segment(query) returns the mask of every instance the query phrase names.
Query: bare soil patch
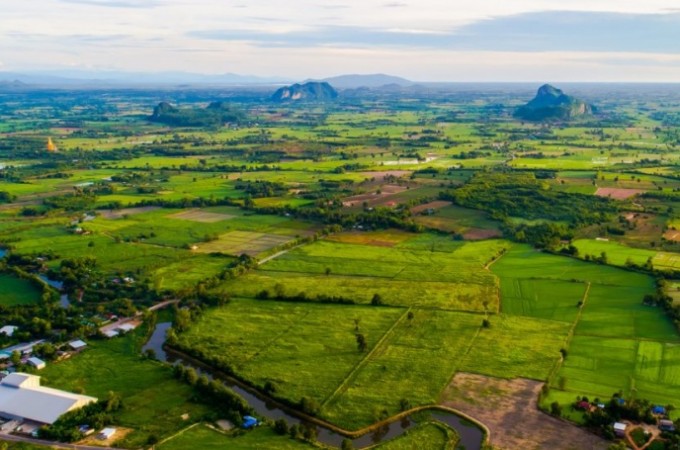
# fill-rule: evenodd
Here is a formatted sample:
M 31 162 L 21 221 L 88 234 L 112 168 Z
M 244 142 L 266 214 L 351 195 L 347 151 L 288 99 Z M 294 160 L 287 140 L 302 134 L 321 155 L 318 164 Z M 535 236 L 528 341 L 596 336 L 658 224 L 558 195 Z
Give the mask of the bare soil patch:
M 410 176 L 412 173 L 412 171 L 396 170 L 392 170 L 390 171 L 380 171 L 364 172 L 360 172 L 361 174 L 366 176 L 366 178 L 374 178 L 381 181 L 387 177 L 392 176 L 399 178 L 405 176 Z
M 467 240 L 481 240 L 494 238 L 503 236 L 499 230 L 486 229 L 476 228 L 471 228 L 463 234 L 463 238 Z
M 484 423 L 491 430 L 491 444 L 501 449 L 510 450 L 522 449 L 527 450 L 549 449 L 554 450 L 598 450 L 607 448 L 608 443 L 600 438 L 576 426 L 548 415 L 538 410 L 537 405 L 538 396 L 543 383 L 525 379 L 508 380 L 488 377 L 474 374 L 458 373 L 442 395 L 442 404 L 464 412 Z
M 407 190 L 406 186 L 393 185 L 389 184 L 381 186 L 370 193 L 360 194 L 343 199 L 343 206 L 350 207 L 363 205 L 364 201 L 369 206 L 384 206 L 390 202 L 390 197 L 394 195 L 398 194 Z
M 191 221 L 205 223 L 214 223 L 231 219 L 235 217 L 234 215 L 207 212 L 200 209 L 192 209 L 167 216 L 167 217 L 171 218 Z
M 667 240 L 676 241 L 680 241 L 680 231 L 676 230 L 669 230 L 665 233 L 664 234 L 664 238 Z
M 619 200 L 627 199 L 634 196 L 644 192 L 646 190 L 638 189 L 610 188 L 598 188 L 595 195 L 602 197 L 610 197 L 614 199 Z
M 452 202 L 446 201 L 435 201 L 416 206 L 410 209 L 413 214 L 419 214 L 430 209 L 435 210 L 448 206 L 452 206 Z
M 152 206 L 148 206 L 146 207 L 127 208 L 116 210 L 103 210 L 98 212 L 100 216 L 106 219 L 119 219 L 125 216 L 129 216 L 148 212 L 153 211 L 160 209 L 160 207 Z

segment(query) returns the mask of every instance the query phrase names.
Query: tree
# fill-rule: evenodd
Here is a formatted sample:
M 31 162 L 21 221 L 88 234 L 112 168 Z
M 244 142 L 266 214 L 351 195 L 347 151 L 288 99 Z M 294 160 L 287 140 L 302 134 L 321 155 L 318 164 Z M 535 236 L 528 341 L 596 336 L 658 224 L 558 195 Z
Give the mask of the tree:
M 551 415 L 558 417 L 560 417 L 562 413 L 562 408 L 560 404 L 556 401 L 550 404 L 550 411 Z
M 379 306 L 383 305 L 382 297 L 377 293 L 376 292 L 373 296 L 371 301 L 371 305 L 375 306 Z
M 275 421 L 274 426 L 274 430 L 277 434 L 281 435 L 285 435 L 289 433 L 287 422 L 283 419 L 279 419 Z
M 341 444 L 341 450 L 354 450 L 355 446 L 354 448 L 352 441 L 350 439 L 344 438 Z
M 356 333 L 356 338 L 357 346 L 360 352 L 365 352 L 368 346 L 366 339 L 364 335 L 360 333 Z
M 326 267 L 325 271 L 325 275 L 328 276 L 331 274 L 331 269 L 330 267 Z

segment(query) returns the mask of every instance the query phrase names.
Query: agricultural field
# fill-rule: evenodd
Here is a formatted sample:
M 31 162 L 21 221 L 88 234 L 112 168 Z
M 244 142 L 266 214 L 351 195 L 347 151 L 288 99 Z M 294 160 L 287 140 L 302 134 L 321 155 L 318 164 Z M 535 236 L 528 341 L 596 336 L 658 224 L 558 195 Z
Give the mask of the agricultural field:
M 114 316 L 131 316 L 163 301 L 177 300 L 178 308 L 160 313 L 175 322 L 168 343 L 292 407 L 351 431 L 370 426 L 412 407 L 441 404 L 463 408 L 487 419 L 502 448 L 561 448 L 557 442 L 535 439 L 544 416 L 537 411 L 518 429 L 485 406 L 490 397 L 509 416 L 538 402 L 545 411 L 557 400 L 566 419 L 583 423 L 583 416 L 569 408 L 577 396 L 607 399 L 614 393 L 680 407 L 680 312 L 672 307 L 680 302 L 680 185 L 677 92 L 667 87 L 570 86 L 576 95 L 602 108 L 604 115 L 538 123 L 512 116 L 536 91 L 523 86 L 432 86 L 425 88 L 342 90 L 336 102 L 288 105 L 270 102 L 268 88 L 108 91 L 4 92 L 0 83 L 0 305 L 4 317 L 32 339 L 44 339 L 57 346 L 76 338 L 88 339 L 88 350 L 42 370 L 43 384 L 105 398 L 111 390 L 122 396 L 124 408 L 114 414 L 114 425 L 134 430 L 118 445 L 135 449 L 160 440 L 156 448 L 313 448 L 313 444 L 277 435 L 269 424 L 249 432 L 220 433 L 209 427 L 218 413 L 193 385 L 175 380 L 169 366 L 139 355 L 149 330 L 146 325 L 128 336 L 108 341 L 99 340 L 94 327 Z M 454 431 L 418 417 L 419 425 L 379 448 L 453 448 Z M 239 112 L 238 122 L 152 122 L 149 117 L 160 101 L 182 106 L 194 120 L 214 101 Z M 9 274 L 15 269 L 47 279 L 71 302 L 42 301 L 39 287 Z M 565 434 L 584 447 L 601 445 L 571 427 Z M 554 433 L 562 423 L 556 420 L 544 425 Z
M 31 304 L 37 303 L 41 298 L 42 293 L 40 289 L 31 282 L 6 273 L 0 273 L 0 305 L 8 307 Z

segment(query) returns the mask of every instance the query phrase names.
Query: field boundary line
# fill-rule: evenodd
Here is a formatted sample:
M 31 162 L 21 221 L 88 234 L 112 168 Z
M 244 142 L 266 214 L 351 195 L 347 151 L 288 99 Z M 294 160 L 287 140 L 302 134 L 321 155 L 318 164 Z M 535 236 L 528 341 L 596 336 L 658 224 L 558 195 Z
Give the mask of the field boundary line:
M 591 286 L 591 282 L 587 282 L 586 289 L 582 298 L 580 307 L 576 317 L 572 326 L 565 340 L 565 350 L 568 350 L 574 337 L 576 328 L 581 319 L 589 294 Z M 561 368 L 565 359 L 565 358 L 562 354 L 555 364 L 553 368 L 549 374 L 547 379 L 547 383 L 550 384 Z
M 410 306 L 394 323 L 383 335 L 370 352 L 356 364 L 349 374 L 345 378 L 341 384 L 322 402 L 319 408 L 321 410 L 332 400 L 345 389 L 347 384 L 353 379 L 355 375 L 373 356 L 397 327 L 398 325 L 402 323 L 404 319 L 412 309 Z
M 166 438 L 154 445 L 152 448 L 155 448 L 155 445 L 161 445 L 167 442 L 168 441 L 173 439 L 187 431 L 201 424 L 201 422 L 197 422 L 193 424 L 188 426 L 174 434 L 173 435 Z

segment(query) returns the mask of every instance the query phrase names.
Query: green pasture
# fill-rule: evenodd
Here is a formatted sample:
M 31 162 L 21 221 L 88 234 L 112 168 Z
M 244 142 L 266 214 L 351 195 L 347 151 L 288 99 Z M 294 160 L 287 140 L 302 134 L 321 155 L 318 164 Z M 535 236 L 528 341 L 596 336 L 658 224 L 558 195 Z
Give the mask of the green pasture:
M 65 361 L 50 364 L 40 372 L 43 385 L 94 396 L 98 398 L 106 398 L 109 392 L 115 392 L 122 397 L 123 409 L 115 414 L 114 419 L 118 425 L 136 430 L 125 439 L 125 444 L 134 448 L 146 443 L 149 436 L 154 435 L 158 437 L 168 436 L 188 425 L 181 416 L 188 413 L 192 420 L 198 420 L 212 410 L 208 407 L 192 401 L 193 391 L 191 387 L 173 378 L 170 367 L 159 362 L 142 359 L 140 355 L 140 349 L 146 338 L 147 327 L 143 326 L 127 336 L 104 341 L 90 340 L 85 351 Z
M 31 282 L 6 273 L 0 273 L 0 305 L 8 307 L 14 306 L 29 305 L 37 303 L 41 298 L 41 290 Z
M 226 448 L 236 450 L 289 450 L 312 449 L 317 447 L 304 442 L 292 439 L 288 435 L 283 436 L 276 434 L 271 427 L 261 426 L 243 433 L 237 432 L 226 433 L 218 431 L 205 425 L 199 424 L 156 446 L 160 450 L 185 450 L 191 448 L 206 450 L 221 450 Z

